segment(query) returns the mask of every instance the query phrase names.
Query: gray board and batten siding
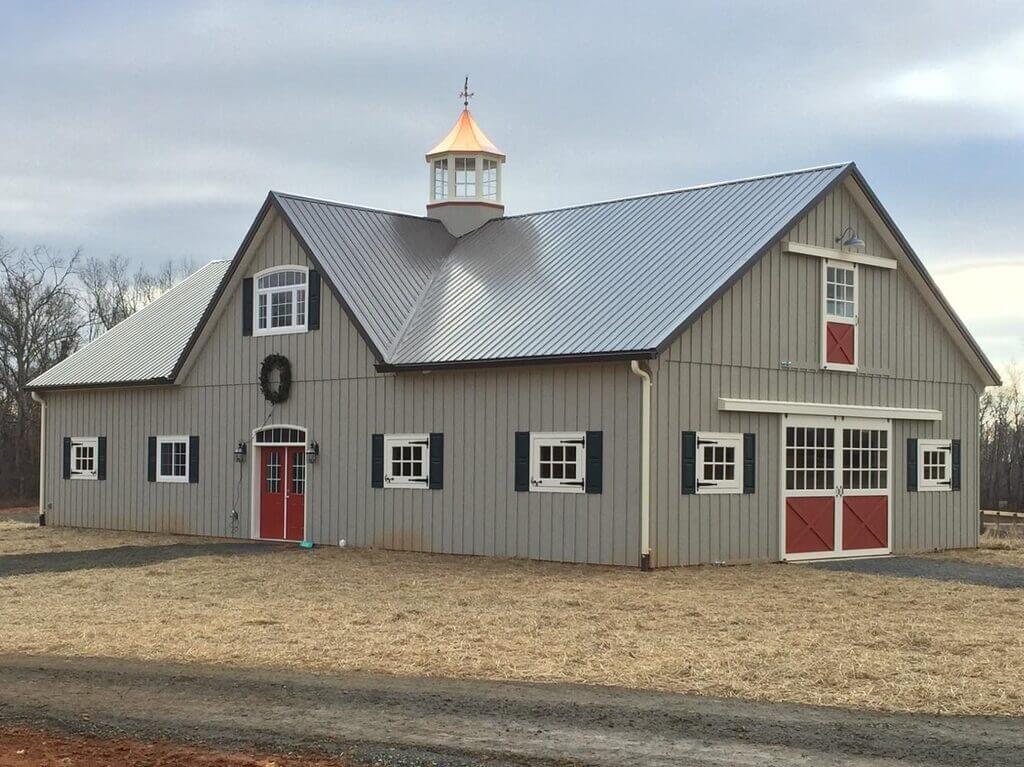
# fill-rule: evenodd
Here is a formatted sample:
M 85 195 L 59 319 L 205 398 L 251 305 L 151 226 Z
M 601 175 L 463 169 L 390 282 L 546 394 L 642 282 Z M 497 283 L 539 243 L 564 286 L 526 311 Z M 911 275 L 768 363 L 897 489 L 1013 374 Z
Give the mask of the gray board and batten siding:
M 307 500 L 314 542 L 463 554 L 477 554 L 624 565 L 638 565 L 639 428 L 640 391 L 626 364 L 587 364 L 380 375 L 373 368 L 374 358 L 338 302 L 323 296 L 320 331 L 302 334 L 240 338 L 241 294 L 237 290 L 225 296 L 226 310 L 180 385 L 48 393 L 47 441 L 53 446 L 65 435 L 107 435 L 109 472 L 104 482 L 62 481 L 59 460 L 48 461 L 46 483 L 52 523 L 59 525 L 249 537 L 251 465 L 234 463 L 232 449 L 263 422 L 304 426 L 321 447 L 320 462 L 310 469 Z M 601 495 L 526 493 L 513 491 L 514 432 L 588 430 L 604 431 L 604 480 Z M 442 491 L 370 488 L 370 437 L 371 433 L 445 433 L 445 477 Z M 198 485 L 146 482 L 146 437 L 153 435 L 197 434 L 201 441 L 201 467 Z M 286 225 L 278 217 L 242 272 L 248 276 L 270 266 L 308 262 Z M 288 401 L 271 409 L 254 381 L 262 358 L 274 351 L 291 359 L 294 381 Z M 239 523 L 232 525 L 230 509 L 239 510 Z
M 236 464 L 231 451 L 263 423 L 301 426 L 321 446 L 320 462 L 308 470 L 309 538 L 317 543 L 517 557 L 636 566 L 640 560 L 640 379 L 629 371 L 628 357 L 611 361 L 383 372 L 381 362 L 418 359 L 425 366 L 449 356 L 561 350 L 594 351 L 586 334 L 558 339 L 554 323 L 530 339 L 520 333 L 496 342 L 493 328 L 476 331 L 456 312 L 459 334 L 436 335 L 444 317 L 434 294 L 487 285 L 515 263 L 536 266 L 538 240 L 572 240 L 593 210 L 551 232 L 527 217 L 492 222 L 454 244 L 454 252 L 485 236 L 500 241 L 502 226 L 531 228 L 518 249 L 511 241 L 495 266 L 475 263 L 487 249 L 445 256 L 446 235 L 436 222 L 279 195 L 223 279 L 220 299 L 192 340 L 176 384 L 43 392 L 47 402 L 46 499 L 52 524 L 247 537 L 251 529 L 251 463 Z M 793 217 L 794 202 L 770 208 L 776 228 L 743 238 L 744 222 L 720 248 L 743 244 L 711 279 L 688 293 L 688 312 L 707 307 L 648 363 L 653 371 L 652 564 L 661 565 L 779 558 L 779 415 L 722 413 L 717 397 L 935 408 L 945 415 L 940 423 L 893 421 L 894 551 L 975 545 L 978 490 L 976 460 L 966 460 L 962 493 L 906 493 L 901 446 L 908 437 L 960 437 L 967 457 L 977 457 L 977 396 L 985 382 L 907 275 L 917 268 L 883 238 L 850 191 L 853 179 L 816 178 L 798 192 L 820 200 L 787 234 L 777 234 Z M 778 242 L 745 273 L 741 268 L 775 237 L 825 247 L 850 222 L 866 241 L 865 252 L 900 260 L 899 271 L 862 268 L 862 366 L 857 374 L 820 370 L 820 259 L 785 253 Z M 515 431 L 603 431 L 603 492 L 599 494 L 524 493 L 513 490 Z M 325 278 L 319 330 L 305 334 L 241 337 L 241 279 L 286 263 L 318 268 Z M 751 496 L 681 496 L 679 440 L 684 429 L 757 433 L 757 487 Z M 371 433 L 444 433 L 446 439 L 443 490 L 371 489 Z M 146 482 L 146 440 L 149 435 L 198 435 L 201 461 L 197 485 Z M 107 436 L 107 480 L 63 481 L 55 447 L 66 436 Z M 593 320 L 619 355 L 638 344 L 653 354 L 662 329 L 686 324 L 686 313 L 670 312 L 675 286 L 657 284 L 665 303 L 638 320 L 647 333 L 608 335 L 612 326 Z M 294 381 L 289 401 L 271 408 L 255 383 L 260 363 L 270 353 L 284 354 L 292 362 Z M 557 276 L 550 290 L 567 290 L 562 272 L 578 256 L 567 251 L 536 273 Z M 374 272 L 355 255 L 364 238 L 375 244 L 370 255 L 390 265 Z M 500 314 L 510 293 L 496 291 L 492 309 Z M 401 270 L 404 283 L 387 286 L 388 271 Z M 545 307 L 542 282 L 528 285 Z M 650 204 L 672 214 L 672 205 L 655 198 Z M 417 315 L 435 332 L 424 335 Z M 417 249 L 425 227 L 429 245 Z M 729 285 L 728 270 L 743 275 Z
M 907 438 L 962 438 L 964 455 L 978 456 L 978 397 L 985 386 L 908 278 L 908 259 L 891 251 L 851 194 L 849 185 L 836 186 L 784 239 L 831 248 L 835 234 L 851 223 L 866 243 L 864 253 L 898 259 L 898 270 L 861 267 L 862 365 L 857 373 L 821 370 L 821 260 L 786 252 L 777 244 L 674 341 L 653 365 L 652 537 L 658 565 L 774 559 L 780 558 L 781 415 L 721 412 L 718 397 L 796 402 L 814 402 L 938 409 L 944 414 L 941 422 L 893 420 L 891 464 L 894 553 L 976 546 L 978 533 L 979 483 L 976 459 L 964 468 L 962 492 L 907 493 L 904 448 Z M 680 495 L 680 432 L 690 430 L 757 433 L 758 491 L 753 495 Z

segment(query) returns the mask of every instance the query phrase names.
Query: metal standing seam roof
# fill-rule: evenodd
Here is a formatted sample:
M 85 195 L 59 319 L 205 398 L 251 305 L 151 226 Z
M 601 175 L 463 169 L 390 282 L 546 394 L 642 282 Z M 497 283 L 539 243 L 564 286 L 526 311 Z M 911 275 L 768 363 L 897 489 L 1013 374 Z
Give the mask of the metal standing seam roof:
M 994 381 L 999 377 L 851 162 L 493 220 L 457 240 L 437 220 L 272 192 L 232 262 L 213 262 L 28 385 L 37 388 L 171 382 L 209 320 L 271 206 L 276 208 L 366 339 L 384 369 L 413 369 L 490 363 L 653 356 L 712 302 L 845 175 L 853 173 Z
M 516 359 L 654 352 L 827 191 L 849 166 L 839 165 L 494 220 L 459 240 L 421 298 L 400 339 L 386 355 L 387 364 L 399 367 Z
M 456 241 L 439 221 L 405 214 L 383 212 L 337 203 L 272 192 L 271 196 L 277 203 L 293 231 L 317 264 L 379 353 L 383 353 L 393 345 L 426 285 Z
M 220 260 L 208 264 L 140 310 L 84 346 L 75 353 L 31 381 L 28 388 L 40 388 L 139 383 L 170 383 L 180 356 L 216 291 L 229 266 L 230 261 Z

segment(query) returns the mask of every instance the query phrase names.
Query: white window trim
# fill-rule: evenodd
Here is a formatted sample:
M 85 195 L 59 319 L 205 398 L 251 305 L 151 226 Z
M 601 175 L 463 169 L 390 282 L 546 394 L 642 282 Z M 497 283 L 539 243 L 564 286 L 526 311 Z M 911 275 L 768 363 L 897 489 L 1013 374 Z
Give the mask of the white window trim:
M 743 446 L 743 433 L 698 432 L 696 436 L 697 440 L 696 485 L 696 493 L 701 495 L 730 494 L 743 494 L 743 467 L 744 463 Z M 712 485 L 708 485 L 704 477 L 704 457 L 702 448 L 709 443 L 735 448 L 735 468 L 733 480 L 714 480 Z
M 77 480 L 97 480 L 99 458 L 98 445 L 99 441 L 97 437 L 71 437 L 71 452 L 70 479 Z M 91 447 L 93 451 L 93 469 L 91 472 L 75 471 L 75 451 L 78 446 L 87 447 Z
M 917 486 L 919 492 L 950 492 L 952 488 L 952 439 L 918 439 L 917 465 L 918 479 Z M 924 480 L 924 455 L 926 451 L 939 451 L 944 453 L 946 458 L 946 478 L 943 482 L 932 479 Z
M 162 483 L 187 483 L 189 479 L 190 455 L 190 441 L 189 436 L 157 436 L 157 443 L 156 466 L 156 481 Z M 167 475 L 163 474 L 161 457 L 162 453 L 162 446 L 166 444 L 176 444 L 179 443 L 184 443 L 185 447 L 185 476 Z
M 430 457 L 430 443 L 429 434 L 384 434 L 384 488 L 429 489 Z M 418 477 L 396 477 L 391 475 L 391 467 L 392 459 L 391 454 L 393 446 L 402 446 L 414 444 L 423 447 L 423 473 Z
M 308 326 L 310 296 L 309 291 L 309 267 L 295 264 L 278 266 L 265 269 L 253 275 L 253 336 L 261 336 L 306 333 Z M 289 289 L 293 294 L 292 302 L 293 322 L 291 326 L 272 328 L 270 324 L 270 316 L 271 304 L 269 295 L 275 292 L 282 292 Z M 303 272 L 306 276 L 306 282 L 302 285 L 259 289 L 259 279 L 270 274 L 289 271 Z M 295 323 L 295 314 L 297 303 L 294 294 L 299 289 L 305 289 L 305 305 L 304 320 L 301 325 Z M 260 329 L 259 324 L 259 299 L 261 294 L 268 295 L 267 308 L 267 317 L 268 327 Z
M 821 259 L 821 266 L 820 337 L 821 361 L 823 369 L 845 371 L 858 371 L 860 358 L 861 334 L 859 327 L 860 271 L 858 264 L 834 259 Z M 830 266 L 853 271 L 854 277 L 853 290 L 854 318 L 841 317 L 829 315 L 827 311 L 827 271 Z M 854 364 L 851 365 L 827 362 L 827 326 L 829 322 L 847 324 L 854 326 Z
M 586 488 L 586 432 L 530 432 L 530 492 L 583 493 Z M 572 480 L 540 478 L 540 447 L 546 444 L 565 443 L 572 442 L 577 448 L 577 477 Z

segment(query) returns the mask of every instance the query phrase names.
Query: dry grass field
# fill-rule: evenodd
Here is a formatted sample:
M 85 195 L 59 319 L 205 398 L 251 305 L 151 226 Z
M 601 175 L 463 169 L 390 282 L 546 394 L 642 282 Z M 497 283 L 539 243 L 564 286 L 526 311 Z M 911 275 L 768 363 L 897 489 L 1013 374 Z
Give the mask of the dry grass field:
M 375 551 L 292 548 L 254 556 L 206 556 L 135 567 L 0 577 L 0 652 L 120 657 L 328 671 L 357 670 L 406 675 L 574 682 L 898 711 L 1024 715 L 1024 591 L 827 571 L 791 565 L 686 568 L 645 574 L 632 570 Z M 194 539 L 54 529 L 0 522 L 0 557 L 6 554 L 155 544 Z M 997 549 L 942 555 L 1024 566 L 1024 545 L 997 541 Z

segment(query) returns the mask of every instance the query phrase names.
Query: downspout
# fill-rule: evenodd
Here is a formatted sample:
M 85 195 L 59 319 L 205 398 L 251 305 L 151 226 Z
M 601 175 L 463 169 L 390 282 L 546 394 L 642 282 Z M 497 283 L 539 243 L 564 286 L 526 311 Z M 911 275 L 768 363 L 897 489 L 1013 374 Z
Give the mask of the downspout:
M 31 393 L 32 399 L 40 405 L 40 446 L 39 469 L 39 526 L 46 526 L 45 511 L 45 467 L 46 445 L 46 405 L 45 401 L 34 389 Z
M 642 368 L 638 360 L 631 360 L 631 371 L 641 378 L 643 382 L 641 416 L 641 526 L 640 534 L 641 544 L 640 568 L 644 571 L 649 571 L 651 567 L 650 557 L 651 553 L 650 538 L 650 464 L 651 400 L 652 378 L 650 373 Z

